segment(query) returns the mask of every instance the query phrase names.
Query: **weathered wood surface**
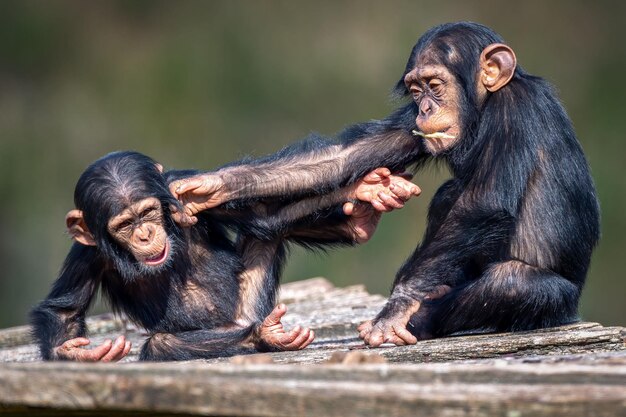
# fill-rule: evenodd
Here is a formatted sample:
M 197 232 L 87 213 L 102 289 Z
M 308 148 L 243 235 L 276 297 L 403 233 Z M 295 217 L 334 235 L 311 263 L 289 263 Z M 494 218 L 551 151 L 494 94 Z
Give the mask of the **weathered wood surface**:
M 181 363 L 136 363 L 136 354 L 145 335 L 129 324 L 106 315 L 90 319 L 89 328 L 96 342 L 124 333 L 134 342 L 133 355 L 118 364 L 41 363 L 26 326 L 0 331 L 0 404 L 0 414 L 21 416 L 40 415 L 194 415 L 247 416 L 431 416 L 518 416 L 541 415 L 570 416 L 626 416 L 626 353 L 624 328 L 604 327 L 594 323 L 580 323 L 563 327 L 523 333 L 461 336 L 421 342 L 414 346 L 365 349 L 356 337 L 355 328 L 362 321 L 373 317 L 385 301 L 383 297 L 368 294 L 363 287 L 334 288 L 327 280 L 315 279 L 285 285 L 280 298 L 288 305 L 287 326 L 299 324 L 313 327 L 318 335 L 316 342 L 304 351 L 273 353 L 260 362 L 275 362 L 268 364 L 241 364 L 242 360 L 229 358 Z M 379 355 L 371 364 L 328 363 L 329 357 L 336 351 L 347 351 L 352 354 Z

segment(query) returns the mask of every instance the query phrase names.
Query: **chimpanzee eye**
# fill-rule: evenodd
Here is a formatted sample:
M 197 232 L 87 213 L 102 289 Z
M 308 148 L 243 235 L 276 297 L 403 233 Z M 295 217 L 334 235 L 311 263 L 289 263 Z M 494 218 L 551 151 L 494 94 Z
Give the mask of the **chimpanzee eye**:
M 154 214 L 154 213 L 156 209 L 154 207 L 150 207 L 145 209 L 144 209 L 140 215 L 142 218 L 150 215 Z
M 418 101 L 420 98 L 423 92 L 422 89 L 415 85 L 414 85 L 410 87 L 410 92 L 414 101 Z
M 116 231 L 119 232 L 124 232 L 129 230 L 132 226 L 133 222 L 131 220 L 127 220 L 121 223 L 116 227 Z
M 428 84 L 430 89 L 434 95 L 439 96 L 444 93 L 443 92 L 444 88 L 443 87 L 443 83 L 441 80 L 435 79 L 431 79 Z

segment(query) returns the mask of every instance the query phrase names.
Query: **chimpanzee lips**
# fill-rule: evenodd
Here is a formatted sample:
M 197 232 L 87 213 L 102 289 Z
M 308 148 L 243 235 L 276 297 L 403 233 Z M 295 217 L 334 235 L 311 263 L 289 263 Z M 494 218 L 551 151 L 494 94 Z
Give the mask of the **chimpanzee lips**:
M 169 243 L 166 239 L 165 246 L 162 252 L 152 257 L 146 258 L 143 261 L 144 264 L 151 266 L 157 266 L 165 262 L 168 256 L 169 252 Z

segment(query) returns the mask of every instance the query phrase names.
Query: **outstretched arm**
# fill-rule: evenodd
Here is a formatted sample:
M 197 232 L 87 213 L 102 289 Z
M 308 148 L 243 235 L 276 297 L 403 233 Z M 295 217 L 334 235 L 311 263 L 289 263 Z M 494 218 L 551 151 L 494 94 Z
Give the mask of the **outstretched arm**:
M 346 207 L 346 214 L 350 216 L 356 202 L 370 203 L 376 211 L 385 212 L 401 208 L 407 200 L 420 194 L 421 190 L 409 181 L 411 175 L 407 173 L 392 175 L 388 168 L 376 168 L 357 182 L 326 194 L 299 199 L 291 198 L 282 201 L 276 198 L 235 205 L 229 203 L 211 210 L 211 216 L 222 216 L 221 221 L 238 223 L 240 226 L 258 228 L 269 233 L 283 233 L 288 230 L 302 229 L 302 226 L 293 226 L 313 215 L 318 219 L 333 217 L 337 210 L 328 210 L 352 201 L 352 205 Z M 182 210 L 173 214 L 176 221 L 185 226 L 197 223 L 197 213 L 216 206 L 216 195 L 203 185 L 184 193 L 174 194 L 181 200 Z M 325 223 L 330 223 L 333 228 L 338 222 L 323 222 L 317 221 L 316 228 Z M 362 214 L 363 210 L 357 209 L 358 213 Z M 175 180 L 171 189 L 175 188 Z
M 356 183 L 324 195 L 305 198 L 291 203 L 273 202 L 251 204 L 235 209 L 230 209 L 227 205 L 207 211 L 207 215 L 219 219 L 221 223 L 233 225 L 244 234 L 266 239 L 279 235 L 303 244 L 315 243 L 324 244 L 342 243 L 348 244 L 365 242 L 373 234 L 379 217 L 378 212 L 385 212 L 401 208 L 407 200 L 420 194 L 421 190 L 407 179 L 411 176 L 407 174 L 393 175 L 387 168 L 378 168 Z M 185 213 L 195 213 L 196 207 L 184 204 Z M 192 220 L 186 223 L 192 223 L 196 221 L 195 215 Z
M 99 282 L 98 278 L 101 274 L 102 266 L 96 259 L 92 248 L 75 243 L 72 248 L 66 260 L 60 275 L 47 298 L 32 310 L 30 315 L 35 337 L 38 342 L 43 360 L 109 361 L 116 361 L 124 357 L 130 350 L 131 344 L 121 336 L 114 342 L 109 340 L 99 346 L 92 349 L 83 348 L 91 342 L 84 337 L 86 333 L 85 314 L 92 300 Z
M 350 127 L 341 134 L 337 143 L 315 136 L 286 148 L 273 155 L 255 161 L 234 163 L 217 171 L 175 181 L 171 185 L 171 191 L 178 199 L 204 207 L 198 210 L 214 207 L 228 201 L 244 201 L 267 197 L 293 197 L 326 194 L 356 181 L 378 167 L 385 166 L 394 171 L 402 171 L 408 166 L 428 157 L 424 150 L 422 141 L 411 134 L 415 119 L 413 105 L 408 105 L 381 121 L 374 121 Z

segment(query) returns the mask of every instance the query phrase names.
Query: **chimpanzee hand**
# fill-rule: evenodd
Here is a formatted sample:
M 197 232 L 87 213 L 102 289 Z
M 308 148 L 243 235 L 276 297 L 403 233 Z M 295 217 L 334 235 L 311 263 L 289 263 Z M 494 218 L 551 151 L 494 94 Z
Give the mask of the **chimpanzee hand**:
M 86 349 L 82 347 L 90 344 L 90 340 L 86 338 L 81 337 L 68 340 L 61 345 L 55 348 L 53 354 L 56 359 L 61 360 L 67 360 L 83 362 L 117 362 L 126 356 L 129 352 L 131 348 L 131 342 L 125 340 L 125 336 L 119 336 L 114 342 L 107 340 L 101 345 L 92 349 Z
M 374 320 L 367 321 L 358 326 L 359 336 L 368 346 L 377 347 L 384 343 L 392 343 L 396 345 L 416 344 L 418 339 L 423 340 L 433 337 L 429 332 L 430 312 L 427 305 L 420 301 L 407 297 L 392 297 Z M 447 285 L 440 285 L 425 293 L 421 299 L 425 301 L 438 299 L 449 293 L 453 289 Z M 411 319 L 412 333 L 406 329 Z
M 367 242 L 373 235 L 376 229 L 381 216 L 382 212 L 376 210 L 370 205 L 362 203 L 356 203 L 348 202 L 343 205 L 344 214 L 351 216 L 345 226 L 348 230 L 348 233 L 352 235 L 354 242 L 361 244 Z
M 223 179 L 218 174 L 207 173 L 192 177 L 174 181 L 169 186 L 171 193 L 183 204 L 183 211 L 180 212 L 174 208 L 172 212 L 172 216 L 176 222 L 183 226 L 193 226 L 197 221 L 196 214 L 204 210 L 218 206 L 226 201 L 226 193 Z
M 258 337 L 260 341 L 256 343 L 259 350 L 281 351 L 299 350 L 303 349 L 313 341 L 315 336 L 313 331 L 307 328 L 302 328 L 299 326 L 294 327 L 290 332 L 285 332 L 281 319 L 285 314 L 288 308 L 283 304 L 279 304 L 265 319 L 258 329 Z
M 388 212 L 393 210 L 402 208 L 405 202 L 409 200 L 412 196 L 418 196 L 421 192 L 420 188 L 409 181 L 412 177 L 411 173 L 392 174 L 390 170 L 386 168 L 378 168 L 368 174 L 360 181 L 355 184 L 355 198 L 361 201 L 369 203 L 378 211 L 383 212 Z
M 401 317 L 394 317 L 389 319 L 369 320 L 358 326 L 359 336 L 363 340 L 365 344 L 373 347 L 377 347 L 384 343 L 392 343 L 399 346 L 406 345 L 411 345 L 417 343 L 417 338 L 407 330 L 408 321 Z

